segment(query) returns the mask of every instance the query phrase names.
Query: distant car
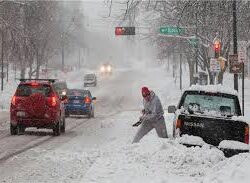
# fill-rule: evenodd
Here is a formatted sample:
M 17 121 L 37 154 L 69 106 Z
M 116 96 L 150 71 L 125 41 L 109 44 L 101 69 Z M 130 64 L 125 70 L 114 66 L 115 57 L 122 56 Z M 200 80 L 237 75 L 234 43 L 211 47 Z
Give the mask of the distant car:
M 89 86 L 97 86 L 97 78 L 95 74 L 86 74 L 84 77 L 84 87 Z
M 67 91 L 68 89 L 66 81 L 55 81 L 57 82 L 53 83 L 53 85 L 55 89 L 60 96 L 68 94 L 67 93 Z
M 173 106 L 169 106 L 168 111 L 170 113 L 175 113 L 175 118 L 173 122 L 173 137 L 180 137 L 184 135 L 195 136 L 201 137 L 203 141 L 222 150 L 227 157 L 228 157 L 241 152 L 249 152 L 249 125 L 242 117 L 240 105 L 237 93 L 236 91 L 227 89 L 222 86 L 210 85 L 205 86 L 193 86 L 184 92 L 177 107 Z M 241 144 L 234 147 L 229 145 L 231 140 L 233 144 Z M 184 142 L 185 145 L 192 146 L 192 142 Z M 224 144 L 229 144 L 226 148 Z
M 70 115 L 87 115 L 88 117 L 89 118 L 94 117 L 94 105 L 93 100 L 96 100 L 96 97 L 92 97 L 91 93 L 89 90 L 77 89 L 69 89 L 67 95 L 68 98 L 66 103 L 65 104 L 65 113 L 67 117 Z
M 102 66 L 101 64 L 100 71 L 101 75 L 111 75 L 113 71 L 113 68 L 111 64 L 103 64 Z
M 31 127 L 42 128 L 46 128 L 53 129 L 54 135 L 59 135 L 65 131 L 65 117 L 64 102 L 65 98 L 59 96 L 53 87 L 52 83 L 55 80 L 36 80 L 22 79 L 18 86 L 14 95 L 12 98 L 10 108 L 10 131 L 11 135 L 16 135 L 24 132 L 26 128 Z

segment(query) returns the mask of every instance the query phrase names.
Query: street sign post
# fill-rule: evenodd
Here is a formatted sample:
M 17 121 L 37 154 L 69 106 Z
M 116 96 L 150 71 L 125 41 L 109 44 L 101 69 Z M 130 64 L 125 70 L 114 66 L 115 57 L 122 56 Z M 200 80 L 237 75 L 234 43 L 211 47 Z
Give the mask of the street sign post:
M 214 58 L 211 58 L 210 61 L 210 71 L 214 73 L 219 73 L 221 70 L 220 61 L 219 63 L 218 59 Z
M 238 60 L 238 55 L 236 54 L 232 54 L 234 55 L 229 55 L 229 60 L 228 58 L 230 66 L 229 68 L 229 72 L 235 74 L 243 73 L 242 72 L 242 62 L 241 64 Z
M 167 27 L 160 27 L 160 33 L 162 34 L 175 35 L 179 35 L 183 33 L 184 33 L 184 29 L 179 27 L 169 26 L 165 26 Z

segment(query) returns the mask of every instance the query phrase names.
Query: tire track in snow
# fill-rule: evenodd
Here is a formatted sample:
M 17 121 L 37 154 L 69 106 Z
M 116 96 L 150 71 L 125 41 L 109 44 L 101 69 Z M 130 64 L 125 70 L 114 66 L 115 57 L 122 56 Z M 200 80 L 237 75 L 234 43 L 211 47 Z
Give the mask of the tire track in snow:
M 23 148 L 19 149 L 16 151 L 8 153 L 2 157 L 0 157 L 0 164 L 3 163 L 9 159 L 30 149 L 36 147 L 45 143 L 54 139 L 56 139 L 56 137 L 52 136 L 39 137 L 39 135 L 37 138 L 30 140 L 32 141 L 27 142 L 28 145 Z M 76 128 L 84 124 L 91 119 L 85 119 L 85 120 L 80 122 L 66 130 L 67 131 L 71 131 Z M 81 119 L 77 119 L 73 121 L 78 121 Z M 40 139 L 39 140 L 39 141 L 36 140 Z M 8 137 L 11 135 L 7 136 Z

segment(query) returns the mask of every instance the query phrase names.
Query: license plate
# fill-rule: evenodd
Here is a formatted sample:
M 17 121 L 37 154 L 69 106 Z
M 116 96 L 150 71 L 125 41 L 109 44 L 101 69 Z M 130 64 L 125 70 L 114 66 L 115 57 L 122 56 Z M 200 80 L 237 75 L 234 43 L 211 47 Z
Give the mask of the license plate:
M 26 115 L 24 111 L 18 111 L 17 114 L 18 117 L 25 117 L 25 115 Z
M 77 103 L 78 105 L 79 101 L 80 100 L 74 100 L 73 104 L 74 103 Z

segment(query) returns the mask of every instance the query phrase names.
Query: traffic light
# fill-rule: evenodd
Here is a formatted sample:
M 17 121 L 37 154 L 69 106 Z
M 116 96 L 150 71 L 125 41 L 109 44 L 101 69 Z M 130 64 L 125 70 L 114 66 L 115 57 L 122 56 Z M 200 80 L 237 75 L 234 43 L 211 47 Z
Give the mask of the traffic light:
M 217 59 L 220 55 L 221 47 L 221 42 L 219 40 L 215 40 L 214 43 L 215 59 L 216 57 Z
M 135 27 L 115 27 L 115 35 L 135 35 Z

